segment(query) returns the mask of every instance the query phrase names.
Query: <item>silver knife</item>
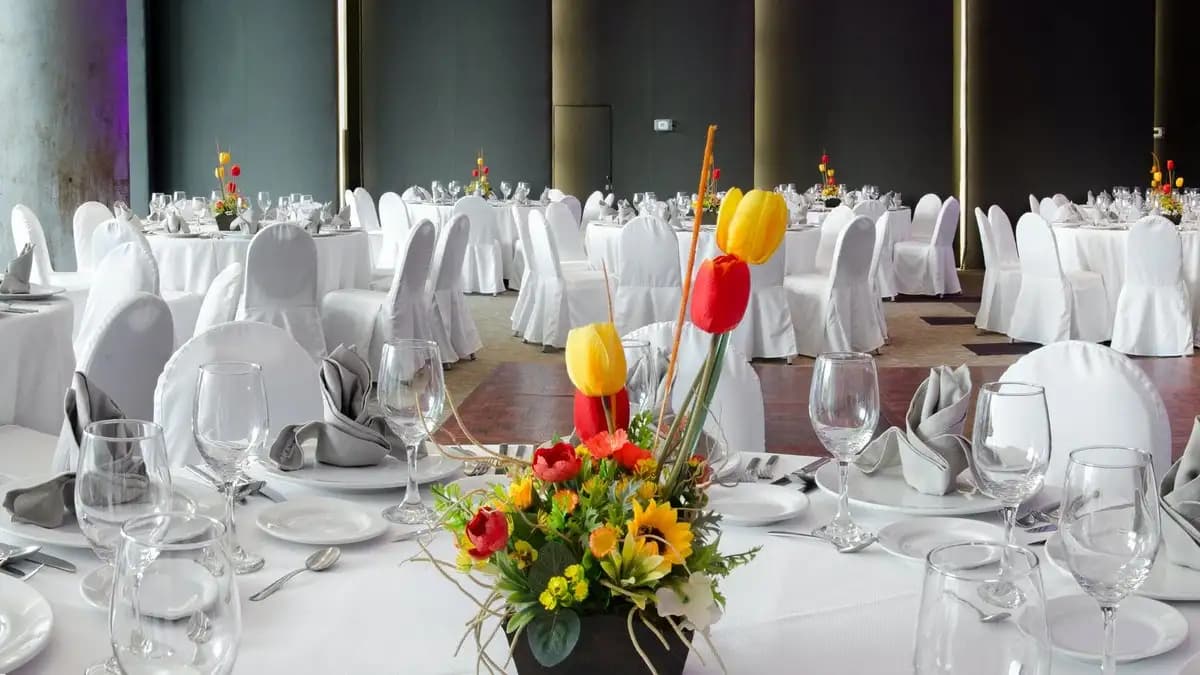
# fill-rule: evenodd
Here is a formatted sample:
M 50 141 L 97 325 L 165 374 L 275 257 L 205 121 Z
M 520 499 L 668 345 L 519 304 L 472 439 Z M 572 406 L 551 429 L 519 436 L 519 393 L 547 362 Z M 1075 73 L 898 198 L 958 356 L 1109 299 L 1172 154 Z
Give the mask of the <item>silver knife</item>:
M 263 483 L 256 491 L 256 492 L 274 503 L 281 503 L 287 501 L 286 497 L 277 491 Z
M 77 569 L 76 565 L 64 559 L 51 555 L 39 551 L 35 553 L 28 555 L 24 559 L 59 570 L 70 573 L 75 573 Z

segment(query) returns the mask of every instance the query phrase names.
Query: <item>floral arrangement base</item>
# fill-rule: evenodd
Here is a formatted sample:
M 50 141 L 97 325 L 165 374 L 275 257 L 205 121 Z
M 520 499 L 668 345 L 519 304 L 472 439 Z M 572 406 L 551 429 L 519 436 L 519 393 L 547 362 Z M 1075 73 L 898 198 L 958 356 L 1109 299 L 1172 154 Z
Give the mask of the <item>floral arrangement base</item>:
M 1180 225 L 1182 218 L 1182 214 L 1164 214 L 1165 218 L 1177 226 Z
M 835 208 L 841 204 L 840 198 L 829 198 L 824 200 L 824 203 L 827 208 Z
M 214 216 L 219 231 L 229 231 L 232 223 L 235 218 L 232 214 L 221 213 Z
M 521 635 L 513 650 L 513 658 L 519 675 L 630 675 L 650 672 L 630 639 L 625 615 L 604 615 L 585 615 L 580 617 L 581 628 L 577 644 L 566 659 L 551 667 L 542 666 L 533 655 L 526 635 Z M 636 617 L 633 628 L 639 645 L 660 675 L 681 675 L 689 653 L 688 648 L 664 621 L 656 621 L 655 626 L 671 648 L 665 649 L 661 641 Z M 689 642 L 693 639 L 693 630 L 682 630 Z

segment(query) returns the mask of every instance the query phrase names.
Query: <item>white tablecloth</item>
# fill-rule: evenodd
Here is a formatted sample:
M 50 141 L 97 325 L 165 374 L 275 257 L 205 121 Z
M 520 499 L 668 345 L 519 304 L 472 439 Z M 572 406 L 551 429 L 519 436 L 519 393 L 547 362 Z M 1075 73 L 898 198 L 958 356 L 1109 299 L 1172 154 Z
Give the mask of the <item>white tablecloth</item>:
M 14 307 L 38 309 L 37 314 L 20 314 L 0 313 L 0 425 L 13 424 L 56 435 L 59 431 L 63 417 L 64 394 L 70 383 L 74 367 L 74 355 L 72 347 L 73 305 L 70 299 L 60 298 L 49 302 L 13 302 Z
M 470 639 L 457 659 L 452 653 L 474 606 L 426 563 L 404 561 L 420 551 L 415 542 L 389 543 L 387 539 L 344 547 L 339 566 L 325 573 L 300 575 L 267 601 L 250 603 L 247 596 L 300 563 L 315 548 L 271 539 L 251 523 L 268 502 L 255 497 L 238 509 L 242 542 L 267 558 L 264 570 L 239 578 L 245 632 L 235 673 L 389 675 L 396 673 L 463 675 L 476 672 Z M 713 627 L 713 639 L 731 674 L 778 673 L 891 675 L 911 672 L 912 639 L 917 619 L 923 566 L 892 556 L 876 545 L 856 555 L 841 555 L 824 543 L 768 537 L 762 528 L 725 527 L 722 548 L 730 553 L 761 545 L 757 560 L 733 573 L 721 586 L 728 600 L 724 618 Z M 77 672 L 108 653 L 106 615 L 84 604 L 78 589 L 79 577 L 46 568 L 28 582 L 51 601 L 56 622 L 48 650 L 11 675 L 57 675 Z M 1200 641 L 1187 643 L 1170 653 L 1120 667 L 1123 675 L 1173 674 L 1200 649 Z M 772 525 L 771 529 L 810 530 L 833 517 L 835 498 L 813 491 L 810 510 L 791 521 Z M 1074 580 L 1045 562 L 1041 567 L 1048 598 L 1079 592 Z M 401 498 L 399 491 L 381 494 L 341 495 L 368 508 L 380 508 Z M 1097 672 L 1095 666 L 1056 656 L 1053 672 L 1071 675 Z M 875 529 L 897 518 L 893 515 L 854 507 L 855 518 Z M 721 673 L 715 661 L 704 650 L 705 664 L 692 654 L 685 673 Z M 12 475 L 36 473 L 41 465 L 27 460 L 9 460 L 0 470 Z M 98 563 L 89 553 L 47 548 L 79 563 L 84 573 Z M 453 560 L 451 538 L 441 533 L 431 548 L 442 559 Z M 1180 604 L 1191 626 L 1200 629 L 1200 606 Z M 777 468 L 791 470 L 812 458 L 784 456 Z M 507 649 L 501 636 L 489 651 L 502 662 Z M 272 483 L 294 497 L 307 491 Z
M 516 252 L 519 236 L 516 224 L 513 219 L 510 202 L 488 201 L 495 213 L 502 254 L 503 275 L 504 279 L 513 279 L 515 274 L 513 266 L 513 258 Z M 453 203 L 406 202 L 413 223 L 423 219 L 428 219 L 438 228 L 448 222 L 453 213 Z M 526 218 L 531 210 L 544 211 L 545 205 L 539 204 L 520 205 Z
M 230 264 L 236 262 L 244 264 L 251 239 L 239 236 L 187 238 L 177 238 L 148 233 L 147 237 L 160 269 L 161 290 L 166 291 L 181 291 L 204 294 L 217 274 Z M 315 237 L 318 256 L 318 289 L 320 294 L 343 288 L 368 288 L 372 275 L 372 258 L 367 234 L 359 229 L 334 235 Z
M 901 207 L 897 209 L 889 209 L 890 216 L 889 225 L 893 242 L 898 242 L 907 239 L 911 230 L 911 217 L 912 213 L 910 207 Z M 809 225 L 820 225 L 828 215 L 832 209 L 810 209 L 805 216 Z
M 618 275 L 620 227 L 612 223 L 596 221 L 587 226 L 585 242 L 591 267 L 599 270 L 604 263 L 611 275 Z M 786 274 L 800 274 L 812 269 L 820 236 L 819 226 L 788 230 L 785 236 Z M 696 270 L 703 260 L 721 254 L 716 244 L 715 229 L 709 227 L 701 230 L 696 256 Z M 685 273 L 691 240 L 691 231 L 677 231 L 681 272 Z

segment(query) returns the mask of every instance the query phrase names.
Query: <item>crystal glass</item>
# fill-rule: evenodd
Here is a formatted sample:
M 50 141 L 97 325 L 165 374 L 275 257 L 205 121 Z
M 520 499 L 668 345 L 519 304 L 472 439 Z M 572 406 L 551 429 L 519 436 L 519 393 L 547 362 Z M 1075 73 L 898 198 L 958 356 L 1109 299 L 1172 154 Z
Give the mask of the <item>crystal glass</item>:
M 1066 473 L 1059 527 L 1068 568 L 1078 584 L 1097 601 L 1103 616 L 1104 631 L 1102 673 L 1115 673 L 1113 652 L 1118 604 L 1130 593 L 1140 587 L 1150 574 L 1160 543 L 1160 514 L 1157 485 L 1150 454 L 1141 450 L 1119 447 L 1087 447 L 1070 452 Z
M 185 191 L 175 191 L 172 196 L 172 203 L 177 204 L 187 199 L 187 195 Z
M 191 212 L 193 217 L 198 224 L 204 221 L 207 209 L 207 200 L 203 197 L 197 196 L 192 198 L 191 203 Z
M 508 200 L 512 192 L 512 185 L 507 181 L 500 181 L 500 191 L 505 200 Z
M 913 672 L 919 675 L 970 673 L 977 675 L 1043 675 L 1051 672 L 1051 648 L 1045 610 L 1045 595 L 1037 556 L 1025 548 L 997 543 L 974 542 L 953 544 L 934 549 L 927 556 L 913 655 Z M 1009 608 L 988 603 L 986 590 L 998 585 L 1008 585 L 1018 589 L 1026 600 L 1019 607 Z
M 656 361 L 651 345 L 648 340 L 632 339 L 622 339 L 621 343 L 624 353 L 627 368 L 626 387 L 629 400 L 631 416 L 655 409 L 658 383 Z
M 122 527 L 119 571 L 113 593 L 109 620 L 110 640 L 119 673 L 187 673 L 191 675 L 225 675 L 233 671 L 242 635 L 239 594 L 236 579 L 225 544 L 227 532 L 222 524 L 209 517 L 182 512 L 171 512 L 132 519 Z
M 851 546 L 869 540 L 873 535 L 854 523 L 849 512 L 848 501 L 849 463 L 860 454 L 872 437 L 878 422 L 880 407 L 876 364 L 870 354 L 848 352 L 844 353 L 827 353 L 819 355 L 814 366 L 809 397 L 809 416 L 816 435 L 838 463 L 840 492 L 837 513 L 833 521 L 813 532 L 843 546 Z
M 272 202 L 272 198 L 270 192 L 264 191 L 258 191 L 256 200 L 258 207 L 262 211 L 264 216 L 271 206 Z
M 122 525 L 139 516 L 167 511 L 171 506 L 172 488 L 161 427 L 151 422 L 122 419 L 90 423 L 82 434 L 74 487 L 74 499 L 77 523 L 92 549 L 104 564 L 81 579 L 81 594 L 89 604 L 105 610 L 109 607 Z M 88 675 L 121 674 L 117 664 L 111 660 L 88 668 Z
M 288 219 L 291 206 L 290 197 L 282 195 L 278 197 L 277 216 L 279 219 L 284 220 Z
M 150 216 L 150 220 L 155 221 L 161 220 L 162 216 L 162 211 L 167 207 L 167 197 L 164 193 L 158 192 L 153 192 L 149 202 Z
M 307 206 L 311 206 L 315 204 L 314 196 L 310 194 L 301 194 L 301 204 Z
M 435 202 L 439 202 L 445 200 L 445 189 L 442 185 L 441 181 L 434 180 L 431 184 L 431 196 Z
M 194 401 L 192 430 L 198 450 L 205 461 L 220 477 L 227 502 L 225 525 L 229 541 L 230 557 L 236 573 L 244 574 L 256 571 L 264 565 L 263 557 L 245 551 L 238 542 L 234 517 L 238 484 L 244 480 L 243 472 L 251 456 L 257 454 L 267 441 L 269 430 L 268 403 L 261 368 L 258 364 L 243 362 L 213 362 L 201 366 Z
M 219 201 L 223 200 L 223 193 L 219 190 L 212 190 L 210 193 L 210 202 L 214 204 Z
M 408 474 L 405 496 L 402 503 L 385 509 L 382 516 L 393 522 L 409 524 L 425 524 L 432 521 L 433 511 L 422 502 L 416 478 L 416 452 L 420 443 L 440 422 L 445 393 L 440 352 L 436 342 L 423 340 L 395 340 L 383 346 L 378 376 L 377 393 L 378 402 L 389 426 L 405 442 Z
M 1015 517 L 1020 504 L 1036 495 L 1042 487 L 1049 462 L 1051 431 L 1044 388 L 1038 385 L 1015 382 L 992 382 L 982 385 L 977 399 L 971 449 L 971 469 L 976 484 L 981 492 L 1001 503 L 1005 524 L 1005 542 L 1012 545 Z
M 456 180 L 450 180 L 447 185 L 451 199 L 455 199 L 460 191 L 461 187 L 460 183 Z

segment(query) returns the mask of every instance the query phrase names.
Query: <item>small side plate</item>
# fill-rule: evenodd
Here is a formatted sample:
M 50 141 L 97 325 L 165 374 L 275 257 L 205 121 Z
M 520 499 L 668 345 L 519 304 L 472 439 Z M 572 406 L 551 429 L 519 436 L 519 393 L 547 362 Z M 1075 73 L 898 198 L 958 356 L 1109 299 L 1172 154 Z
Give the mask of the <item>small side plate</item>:
M 809 506 L 809 499 L 805 494 L 793 488 L 779 486 L 763 483 L 744 483 L 732 487 L 712 486 L 708 492 L 710 509 L 722 515 L 724 523 L 736 525 L 751 526 L 766 525 L 795 517 L 804 512 Z
M 304 544 L 321 545 L 335 545 L 361 542 L 375 538 L 387 530 L 389 524 L 378 514 L 359 507 L 344 500 L 320 497 L 309 497 L 289 500 L 266 507 L 257 516 L 256 523 L 264 532 L 283 540 Z

